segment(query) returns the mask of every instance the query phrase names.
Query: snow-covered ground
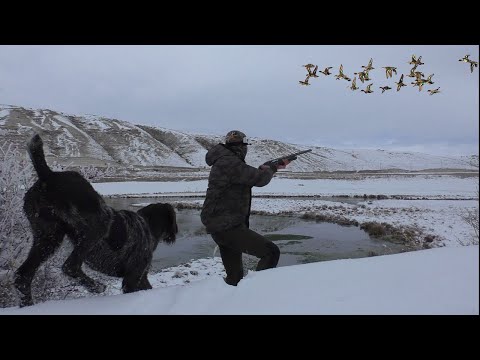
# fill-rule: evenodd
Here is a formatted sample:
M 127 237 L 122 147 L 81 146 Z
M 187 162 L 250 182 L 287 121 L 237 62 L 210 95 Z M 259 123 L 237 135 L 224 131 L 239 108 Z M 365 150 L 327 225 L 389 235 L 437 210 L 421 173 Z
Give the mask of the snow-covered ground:
M 356 314 L 479 314 L 479 249 L 477 245 L 453 248 L 441 248 L 377 257 L 329 261 L 284 267 L 257 272 L 251 272 L 235 287 L 225 284 L 221 276 L 211 276 L 201 281 L 163 287 L 154 282 L 154 289 L 135 293 L 58 301 L 49 301 L 29 307 L 0 309 L 0 315 L 15 314 Z
M 254 188 L 253 194 L 259 196 L 274 195 L 275 197 L 255 197 L 252 202 L 252 210 L 273 214 L 283 212 L 337 215 L 360 222 L 373 221 L 399 225 L 416 226 L 437 239 L 432 244 L 436 248 L 405 253 L 358 259 L 338 260 L 283 267 L 260 272 L 251 272 L 234 288 L 223 283 L 224 270 L 219 257 L 198 260 L 148 276 L 154 289 L 126 295 L 121 294 L 121 280 L 110 278 L 107 290 L 102 296 L 93 296 L 85 292 L 82 299 L 55 300 L 20 309 L 16 308 L 0 309 L 1 314 L 249 314 L 479 314 L 479 245 L 461 246 L 475 243 L 472 228 L 461 218 L 465 211 L 478 209 L 478 177 L 428 176 L 394 176 L 380 179 L 373 177 L 360 180 L 335 180 L 331 179 L 303 180 L 275 178 L 265 188 Z M 187 197 L 193 195 L 204 195 L 208 181 L 101 183 L 92 184 L 103 195 L 179 196 L 178 203 L 202 205 L 203 200 Z M 412 196 L 415 200 L 386 199 L 382 200 L 360 198 L 357 204 L 329 201 L 308 196 L 359 195 Z

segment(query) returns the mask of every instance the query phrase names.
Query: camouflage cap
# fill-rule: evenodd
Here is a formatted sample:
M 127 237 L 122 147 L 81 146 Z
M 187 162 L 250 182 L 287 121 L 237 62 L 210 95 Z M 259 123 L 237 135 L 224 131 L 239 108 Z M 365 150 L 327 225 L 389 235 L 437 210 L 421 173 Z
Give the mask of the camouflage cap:
M 225 137 L 225 142 L 226 144 L 233 143 L 240 143 L 248 145 L 250 145 L 247 140 L 248 140 L 246 135 L 242 132 L 238 130 L 233 130 L 229 132 L 228 132 L 226 136 Z

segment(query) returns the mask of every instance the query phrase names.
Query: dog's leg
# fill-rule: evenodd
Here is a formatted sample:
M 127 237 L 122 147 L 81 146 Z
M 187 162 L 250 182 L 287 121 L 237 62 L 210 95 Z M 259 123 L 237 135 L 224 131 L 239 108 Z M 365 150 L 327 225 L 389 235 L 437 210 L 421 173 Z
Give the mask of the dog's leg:
M 151 260 L 151 256 L 143 256 L 136 259 L 129 264 L 126 271 L 126 275 L 123 280 L 122 285 L 122 289 L 124 293 L 128 293 L 137 291 L 142 290 L 147 290 L 152 288 L 148 280 L 147 276 L 149 267 Z
M 56 223 L 33 223 L 32 227 L 34 238 L 32 247 L 26 260 L 15 273 L 15 278 L 14 283 L 16 288 L 20 294 L 20 307 L 33 305 L 33 301 L 31 291 L 31 284 L 37 270 L 43 262 L 45 262 L 55 251 L 59 247 L 64 237 L 65 233 Z
M 140 290 L 145 290 L 152 289 L 152 287 L 148 279 L 147 275 L 147 271 L 146 271 L 140 281 L 139 286 Z
M 149 287 L 147 286 L 142 286 L 142 279 L 137 276 L 132 276 L 134 275 L 130 274 L 124 278 L 122 282 L 122 287 L 123 293 L 128 293 L 135 292 L 141 290 L 147 290 L 152 288 L 148 281 L 149 280 L 147 280 Z M 144 282 L 143 285 L 145 285 Z
M 74 241 L 75 245 L 74 249 L 61 268 L 65 274 L 71 277 L 78 279 L 81 284 L 86 287 L 88 291 L 98 293 L 105 292 L 106 286 L 94 280 L 84 273 L 81 267 L 86 256 L 96 243 L 97 241 L 101 241 L 96 233 L 99 229 L 87 229 L 82 233 L 77 233 L 73 236 L 77 237 Z

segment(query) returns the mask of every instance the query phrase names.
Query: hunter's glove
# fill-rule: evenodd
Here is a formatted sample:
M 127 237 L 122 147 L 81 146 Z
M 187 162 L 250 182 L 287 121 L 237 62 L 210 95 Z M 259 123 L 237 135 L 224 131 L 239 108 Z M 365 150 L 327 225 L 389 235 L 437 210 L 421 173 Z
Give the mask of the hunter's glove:
M 265 169 L 270 168 L 274 173 L 278 170 L 276 165 L 275 165 L 271 162 L 267 162 L 265 163 L 261 165 L 260 165 L 259 169 Z

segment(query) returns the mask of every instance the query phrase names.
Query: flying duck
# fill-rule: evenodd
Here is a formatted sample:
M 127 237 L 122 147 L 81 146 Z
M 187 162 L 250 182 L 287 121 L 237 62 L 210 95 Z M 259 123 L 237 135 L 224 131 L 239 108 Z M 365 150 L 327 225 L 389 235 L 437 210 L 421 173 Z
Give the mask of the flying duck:
M 324 71 L 318 71 L 321 73 L 327 76 L 332 74 L 330 72 L 329 69 L 331 69 L 334 67 L 326 67 Z
M 374 84 L 371 84 L 367 85 L 367 86 L 366 90 L 364 90 L 362 89 L 361 91 L 368 94 L 369 93 L 373 93 L 373 90 L 371 90 L 371 86 Z
M 307 75 L 306 79 L 303 81 L 299 81 L 300 84 L 305 86 L 312 85 L 307 81 L 309 81 L 309 77 L 311 77 Z
M 355 76 L 352 82 L 352 84 L 349 88 L 353 91 L 358 89 L 360 88 L 356 86 L 356 78 Z
M 396 67 L 392 67 L 388 66 L 386 67 L 382 67 L 385 69 L 386 73 L 386 78 L 388 79 L 389 77 L 392 78 L 392 73 L 395 72 L 393 73 L 397 74 L 396 69 Z
M 384 86 L 386 87 L 380 87 L 378 88 L 382 89 L 382 93 L 383 93 L 387 90 L 388 90 L 392 89 L 388 86 Z
M 400 91 L 401 87 L 406 86 L 407 86 L 407 85 L 403 83 L 403 73 L 400 78 L 399 82 L 396 82 L 397 86 L 397 92 Z

